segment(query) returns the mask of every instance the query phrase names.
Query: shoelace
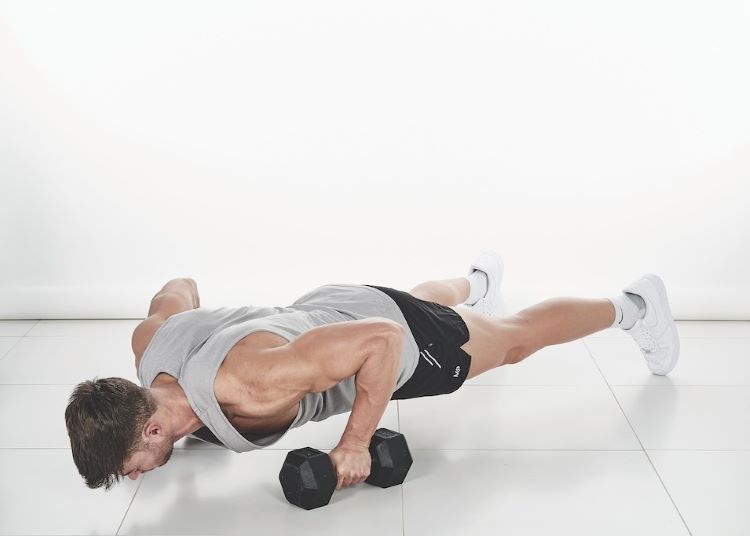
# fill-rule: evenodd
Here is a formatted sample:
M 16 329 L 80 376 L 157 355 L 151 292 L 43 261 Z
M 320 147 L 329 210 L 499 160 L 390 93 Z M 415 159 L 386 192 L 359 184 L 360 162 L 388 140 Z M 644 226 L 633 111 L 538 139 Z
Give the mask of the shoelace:
M 632 337 L 639 345 L 643 351 L 648 352 L 652 352 L 656 351 L 658 347 L 657 342 L 653 335 L 649 329 L 644 327 L 640 327 L 632 333 Z

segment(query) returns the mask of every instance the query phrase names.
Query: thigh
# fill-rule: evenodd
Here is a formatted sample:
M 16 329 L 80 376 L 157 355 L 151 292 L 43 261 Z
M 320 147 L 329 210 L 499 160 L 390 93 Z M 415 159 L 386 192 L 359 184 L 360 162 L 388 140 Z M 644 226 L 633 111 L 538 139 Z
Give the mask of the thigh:
M 472 356 L 472 364 L 467 379 L 471 378 L 501 365 L 515 363 L 528 351 L 525 345 L 528 338 L 524 334 L 524 327 L 513 317 L 490 317 L 467 307 L 457 307 L 450 307 L 460 316 L 467 327 L 469 336 L 460 348 Z
M 469 373 L 472 357 L 460 347 L 469 339 L 469 331 L 461 316 L 449 307 L 422 299 L 400 290 L 372 285 L 367 285 L 383 292 L 394 300 L 404 316 L 417 344 L 419 352 L 417 365 L 414 372 L 407 382 L 394 392 L 391 398 L 395 400 L 450 393 L 458 389 L 463 383 Z
M 433 342 L 420 349 L 420 357 L 415 371 L 406 383 L 391 395 L 391 400 L 397 400 L 449 394 L 459 389 L 466 379 L 470 370 L 472 359 L 470 355 L 456 345 L 442 345 L 438 342 Z

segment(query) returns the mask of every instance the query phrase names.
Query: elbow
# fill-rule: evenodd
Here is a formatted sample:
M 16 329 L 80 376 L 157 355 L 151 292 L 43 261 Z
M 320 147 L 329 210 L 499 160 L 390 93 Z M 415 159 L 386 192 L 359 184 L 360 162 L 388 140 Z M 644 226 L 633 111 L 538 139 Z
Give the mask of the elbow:
M 391 395 L 395 389 L 401 367 L 402 359 L 402 354 L 404 343 L 404 336 L 406 329 L 398 323 L 393 332 L 395 335 L 387 338 L 386 349 L 386 353 L 391 359 L 391 365 L 389 368 L 389 375 L 391 382 Z
M 386 334 L 384 338 L 386 346 L 386 353 L 392 355 L 397 359 L 399 359 L 402 351 L 406 328 L 395 322 L 386 329 Z
M 400 338 L 403 338 L 406 333 L 406 328 L 405 328 L 400 324 L 396 324 L 397 332 Z
M 389 320 L 386 324 L 386 331 L 389 336 L 394 337 L 400 340 L 404 337 L 406 331 L 404 327 L 399 323 L 395 321 Z

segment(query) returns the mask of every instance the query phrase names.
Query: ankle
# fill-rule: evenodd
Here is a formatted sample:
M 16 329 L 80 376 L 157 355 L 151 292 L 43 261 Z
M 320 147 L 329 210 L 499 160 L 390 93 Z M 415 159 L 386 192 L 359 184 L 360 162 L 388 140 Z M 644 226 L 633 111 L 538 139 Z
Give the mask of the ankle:
M 475 304 L 480 299 L 486 295 L 488 287 L 488 278 L 486 273 L 480 270 L 475 270 L 471 275 L 466 278 L 468 280 L 470 289 L 469 294 L 464 303 L 468 305 Z
M 637 321 L 645 316 L 645 303 L 641 297 L 637 295 L 629 293 L 622 293 L 614 297 L 608 298 L 615 308 L 615 317 L 610 327 L 617 327 L 626 330 L 631 329 Z

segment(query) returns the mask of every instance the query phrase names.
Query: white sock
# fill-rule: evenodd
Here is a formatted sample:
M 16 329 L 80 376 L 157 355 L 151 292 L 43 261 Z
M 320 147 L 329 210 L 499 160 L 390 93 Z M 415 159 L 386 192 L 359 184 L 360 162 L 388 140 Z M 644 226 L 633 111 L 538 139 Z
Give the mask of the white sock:
M 630 293 L 622 293 L 619 295 L 608 299 L 613 303 L 615 310 L 615 318 L 613 324 L 609 327 L 618 327 L 622 329 L 628 329 L 632 328 L 636 321 L 645 316 L 645 302 L 640 296 Z
M 469 296 L 463 304 L 471 305 L 475 303 L 480 299 L 486 295 L 488 284 L 488 278 L 485 272 L 476 269 L 468 278 L 470 285 L 470 291 Z

